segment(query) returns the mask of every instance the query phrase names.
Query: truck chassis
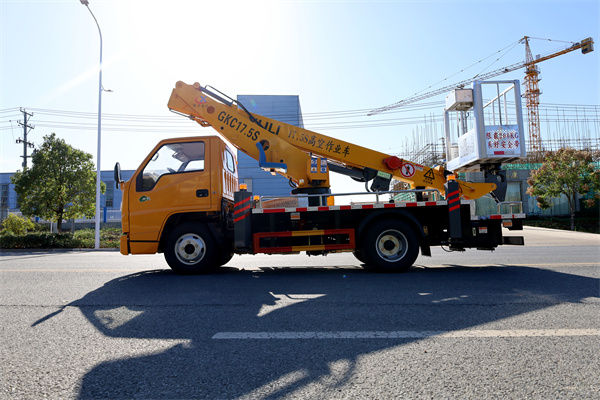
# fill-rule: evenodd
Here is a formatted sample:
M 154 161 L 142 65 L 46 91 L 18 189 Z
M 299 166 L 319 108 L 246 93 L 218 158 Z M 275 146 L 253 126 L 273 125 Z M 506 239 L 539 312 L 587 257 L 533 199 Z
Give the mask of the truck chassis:
M 365 268 L 385 272 L 404 272 L 413 265 L 420 250 L 422 255 L 431 256 L 431 246 L 445 246 L 451 251 L 463 251 L 468 248 L 476 248 L 480 250 L 493 250 L 500 245 L 523 245 L 523 238 L 519 236 L 506 236 L 502 234 L 503 227 L 512 230 L 521 230 L 525 214 L 519 213 L 478 216 L 473 213 L 474 201 L 462 200 L 456 205 L 449 200 L 429 201 L 402 201 L 376 202 L 347 205 L 279 206 L 263 199 L 255 199 L 250 191 L 242 190 L 235 192 L 233 215 L 225 214 L 228 221 L 222 221 L 221 226 L 233 226 L 233 240 L 225 238 L 232 232 L 227 228 L 219 230 L 214 223 L 212 230 L 200 222 L 184 224 L 184 228 L 170 234 L 164 251 L 171 267 L 181 273 L 197 273 L 208 272 L 230 260 L 232 254 L 285 254 L 305 252 L 309 255 L 322 255 L 341 252 L 352 252 Z M 210 246 L 219 249 L 220 253 L 211 255 Z M 288 200 L 297 201 L 299 196 L 291 196 Z M 227 248 L 224 243 L 233 243 L 233 248 Z M 377 194 L 395 194 L 403 192 L 385 192 Z M 279 198 L 279 204 L 287 198 Z

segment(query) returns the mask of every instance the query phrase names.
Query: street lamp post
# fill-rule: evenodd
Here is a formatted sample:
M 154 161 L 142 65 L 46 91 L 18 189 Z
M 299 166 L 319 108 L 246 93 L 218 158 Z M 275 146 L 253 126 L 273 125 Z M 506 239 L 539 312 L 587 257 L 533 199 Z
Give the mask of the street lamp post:
M 100 249 L 100 206 L 101 184 L 101 104 L 103 87 L 102 84 L 102 36 L 99 24 L 96 18 L 89 7 L 89 3 L 88 0 L 80 0 L 81 3 L 86 6 L 93 18 L 98 28 L 100 39 L 100 50 L 99 73 L 98 109 L 98 116 L 97 151 L 97 165 L 96 188 L 96 199 L 95 222 L 95 249 Z

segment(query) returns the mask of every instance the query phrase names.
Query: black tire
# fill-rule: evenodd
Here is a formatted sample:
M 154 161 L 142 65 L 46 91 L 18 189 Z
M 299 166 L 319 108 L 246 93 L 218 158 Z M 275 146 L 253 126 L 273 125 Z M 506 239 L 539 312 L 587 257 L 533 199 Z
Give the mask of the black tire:
M 381 220 L 368 227 L 363 237 L 360 249 L 363 258 L 368 269 L 384 272 L 403 272 L 409 269 L 414 263 L 418 256 L 419 247 L 417 238 L 413 229 L 408 225 L 402 221 L 390 219 L 392 220 Z
M 221 254 L 221 258 L 220 263 L 221 266 L 226 264 L 232 259 L 234 255 L 233 251 L 226 251 Z
M 198 223 L 192 223 L 188 222 L 178 226 L 169 234 L 165 248 L 164 253 L 165 258 L 169 266 L 176 272 L 182 274 L 196 274 L 209 273 L 213 271 L 221 264 L 217 263 L 220 259 L 219 248 L 205 225 Z
M 222 266 L 228 263 L 233 257 L 235 255 L 233 245 L 233 240 L 227 240 L 227 238 L 225 238 L 221 243 L 220 252 L 218 256 L 219 258 L 219 266 Z
M 353 250 L 353 255 L 354 255 L 356 259 L 362 263 L 366 262 L 365 261 L 363 256 L 360 250 L 355 250 L 354 252 Z

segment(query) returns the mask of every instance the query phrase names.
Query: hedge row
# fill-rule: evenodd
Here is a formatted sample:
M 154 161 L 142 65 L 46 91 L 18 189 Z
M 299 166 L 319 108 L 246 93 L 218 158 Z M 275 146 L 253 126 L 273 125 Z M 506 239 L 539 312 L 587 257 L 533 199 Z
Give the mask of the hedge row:
M 4 234 L 0 238 L 0 248 L 5 249 L 40 249 L 63 248 L 82 248 L 87 247 L 85 242 L 79 238 L 75 238 L 72 233 L 51 233 L 44 232 L 40 233 L 30 233 L 23 235 Z
M 37 232 L 29 233 L 22 235 L 15 235 L 10 233 L 4 232 L 0 235 L 0 249 L 49 249 L 90 248 L 94 248 L 95 240 L 95 233 L 93 229 L 78 230 L 74 233 L 61 233 Z M 100 248 L 118 248 L 120 243 L 119 238 L 121 234 L 120 229 L 114 228 L 102 229 L 100 233 Z

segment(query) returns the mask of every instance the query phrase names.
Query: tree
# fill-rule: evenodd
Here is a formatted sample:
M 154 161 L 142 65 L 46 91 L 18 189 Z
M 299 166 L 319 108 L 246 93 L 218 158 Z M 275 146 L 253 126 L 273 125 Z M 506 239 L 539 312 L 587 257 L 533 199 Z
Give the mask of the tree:
M 60 233 L 62 226 L 62 220 L 79 217 L 86 217 L 91 218 L 95 213 L 95 200 L 96 174 L 94 170 L 93 155 L 74 148 L 53 133 L 44 137 L 44 141 L 40 148 L 33 153 L 32 160 L 32 167 L 17 171 L 11 179 L 15 186 L 15 190 L 19 198 L 21 212 L 26 216 L 37 216 L 57 223 L 57 228 Z M 106 186 L 103 182 L 101 189 L 103 194 Z
M 550 199 L 559 197 L 563 194 L 567 197 L 571 218 L 571 230 L 575 229 L 574 221 L 576 194 L 584 195 L 593 190 L 596 199 L 600 198 L 600 169 L 596 163 L 599 159 L 598 154 L 594 154 L 588 151 L 569 148 L 562 148 L 555 152 L 549 152 L 545 155 L 541 168 L 532 171 L 527 182 L 529 186 L 526 193 L 536 198 L 539 207 L 543 209 L 550 207 Z M 586 200 L 586 206 L 594 206 L 595 199 Z

